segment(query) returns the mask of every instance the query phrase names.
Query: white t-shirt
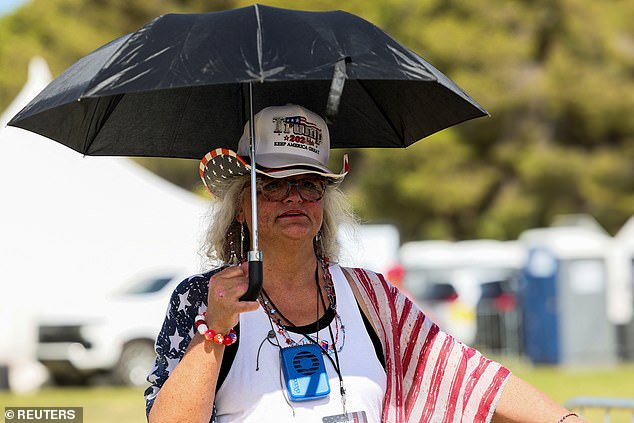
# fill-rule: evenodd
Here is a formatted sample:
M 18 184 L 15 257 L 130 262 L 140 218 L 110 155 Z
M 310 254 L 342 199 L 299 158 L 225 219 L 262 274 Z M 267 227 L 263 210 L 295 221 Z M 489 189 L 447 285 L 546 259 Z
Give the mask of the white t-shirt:
M 295 402 L 288 401 L 280 361 L 279 348 L 265 340 L 271 328 L 271 323 L 265 310 L 261 307 L 256 311 L 242 314 L 240 320 L 240 340 L 237 353 L 230 370 L 216 396 L 217 422 L 322 422 L 323 417 L 343 414 L 339 377 L 330 361 L 324 356 L 324 363 L 329 377 L 330 393 L 327 397 L 314 400 Z M 337 349 L 342 348 L 338 355 L 346 396 L 346 409 L 348 413 L 364 411 L 369 422 L 379 422 L 386 385 L 386 373 L 376 355 L 374 347 L 366 329 L 353 293 L 340 267 L 331 263 L 330 270 L 336 295 L 337 312 L 344 327 L 337 338 Z M 311 334 L 313 338 L 332 340 L 327 326 L 316 334 Z M 279 345 L 286 345 L 284 337 L 277 332 L 277 327 L 273 324 Z M 297 341 L 303 337 L 298 334 L 290 333 L 291 338 Z M 334 334 L 336 329 L 336 319 L 330 323 Z

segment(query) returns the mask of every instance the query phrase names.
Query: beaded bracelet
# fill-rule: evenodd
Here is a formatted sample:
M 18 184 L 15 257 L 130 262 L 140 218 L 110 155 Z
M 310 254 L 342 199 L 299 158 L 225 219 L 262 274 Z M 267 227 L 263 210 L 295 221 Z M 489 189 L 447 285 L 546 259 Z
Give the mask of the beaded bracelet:
M 198 332 L 208 341 L 212 341 L 218 345 L 222 345 L 229 346 L 233 344 L 237 341 L 237 335 L 234 329 L 231 329 L 228 334 L 224 335 L 213 330 L 208 328 L 205 318 L 206 312 L 201 315 L 197 315 L 195 319 L 195 327 Z
M 575 413 L 571 412 L 563 416 L 559 419 L 557 423 L 561 423 L 569 417 L 575 416 L 573 417 L 580 417 Z

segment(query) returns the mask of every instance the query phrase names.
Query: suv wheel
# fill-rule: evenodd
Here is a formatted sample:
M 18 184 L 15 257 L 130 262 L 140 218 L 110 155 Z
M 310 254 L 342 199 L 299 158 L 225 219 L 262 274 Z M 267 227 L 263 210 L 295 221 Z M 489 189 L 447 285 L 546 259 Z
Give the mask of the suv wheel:
M 154 364 L 156 356 L 153 343 L 148 340 L 134 340 L 124 345 L 119 361 L 114 369 L 114 377 L 116 382 L 124 385 L 141 387 L 147 385 L 146 377 Z

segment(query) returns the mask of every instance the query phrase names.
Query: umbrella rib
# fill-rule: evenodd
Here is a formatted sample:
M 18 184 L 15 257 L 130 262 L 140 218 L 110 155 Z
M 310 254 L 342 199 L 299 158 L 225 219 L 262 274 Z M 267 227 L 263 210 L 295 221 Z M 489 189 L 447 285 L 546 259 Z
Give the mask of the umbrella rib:
M 371 94 L 364 83 L 360 78 L 356 80 L 359 84 L 359 85 L 378 110 L 380 111 L 381 115 L 384 119 L 389 125 L 396 137 L 402 141 L 400 147 L 405 147 L 407 146 L 406 142 L 404 138 L 404 134 L 399 134 L 399 132 L 387 115 L 384 110 Z
M 84 140 L 82 153 L 86 155 L 90 155 L 88 151 L 90 147 L 98 136 L 104 127 L 104 125 L 99 125 L 95 124 L 98 114 L 99 106 L 106 101 L 107 107 L 106 108 L 108 111 L 103 115 L 108 116 L 114 111 L 123 97 L 122 93 L 107 97 L 97 97 L 92 108 L 92 112 L 90 118 L 90 122 L 84 135 Z M 90 136 L 91 128 L 97 128 L 92 137 Z
M 90 117 L 89 124 L 83 138 L 84 138 L 84 142 L 82 148 L 82 153 L 85 155 L 89 155 L 88 152 L 89 147 L 92 143 L 98 134 L 101 129 L 99 129 L 97 133 L 90 140 L 90 133 L 93 126 L 93 122 L 95 121 L 99 103 L 102 101 L 102 97 L 97 97 L 97 102 L 96 100 L 92 108 L 92 112 Z M 80 99 L 77 101 L 81 101 L 81 97 Z
M 262 60 L 263 51 L 262 40 L 261 19 L 259 11 L 259 5 L 255 3 L 254 7 L 256 16 L 257 25 L 256 38 L 258 59 L 258 63 L 260 71 L 260 82 L 263 83 L 264 81 L 264 76 Z

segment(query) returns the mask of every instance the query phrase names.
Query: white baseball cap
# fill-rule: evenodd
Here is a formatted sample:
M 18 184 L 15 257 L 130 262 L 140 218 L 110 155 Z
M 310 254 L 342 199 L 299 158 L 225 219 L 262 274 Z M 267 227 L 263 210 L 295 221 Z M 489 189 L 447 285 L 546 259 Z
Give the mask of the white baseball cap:
M 284 106 L 272 106 L 263 109 L 254 116 L 255 152 L 256 172 L 274 178 L 280 178 L 309 173 L 322 175 L 332 182 L 341 182 L 349 170 L 347 155 L 343 159 L 343 167 L 340 173 L 334 173 L 327 167 L 330 150 L 330 140 L 328 128 L 324 120 L 318 115 L 298 105 L 289 104 Z M 251 168 L 249 163 L 250 145 L 250 123 L 246 122 L 243 134 L 239 140 L 237 154 L 231 150 L 220 148 L 207 153 L 200 163 L 200 176 L 208 190 L 217 197 L 221 194 L 217 188 L 217 183 L 228 178 L 249 174 Z

